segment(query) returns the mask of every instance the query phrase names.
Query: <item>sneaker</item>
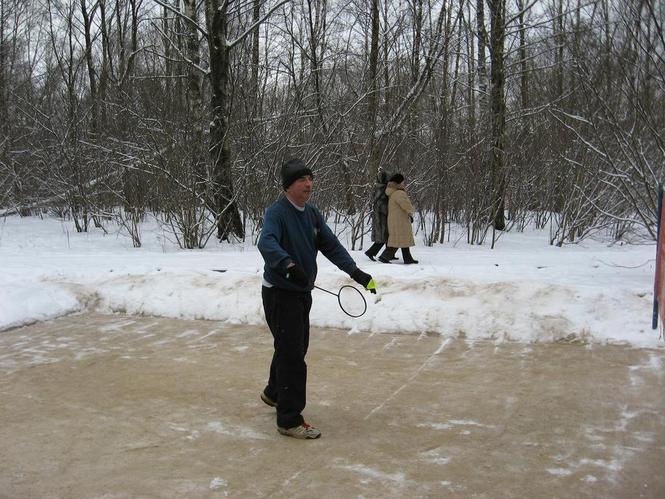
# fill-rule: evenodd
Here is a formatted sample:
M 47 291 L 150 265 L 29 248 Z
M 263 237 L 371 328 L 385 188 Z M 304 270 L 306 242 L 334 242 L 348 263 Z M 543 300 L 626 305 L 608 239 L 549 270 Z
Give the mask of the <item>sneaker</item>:
M 321 436 L 321 432 L 316 428 L 304 422 L 300 425 L 295 427 L 290 428 L 286 428 L 278 427 L 278 432 L 283 435 L 288 436 L 299 439 L 316 439 Z
M 278 404 L 278 403 L 269 397 L 262 391 L 260 395 L 261 400 L 266 404 L 269 406 L 277 408 Z

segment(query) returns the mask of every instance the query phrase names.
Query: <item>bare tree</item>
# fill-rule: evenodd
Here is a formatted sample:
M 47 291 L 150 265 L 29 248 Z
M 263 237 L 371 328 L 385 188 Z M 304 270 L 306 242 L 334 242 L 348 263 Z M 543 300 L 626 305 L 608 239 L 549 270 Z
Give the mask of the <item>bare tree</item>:
M 368 135 L 370 139 L 368 147 L 369 155 L 369 175 L 371 179 L 375 178 L 377 174 L 381 158 L 374 151 L 378 145 L 375 143 L 376 135 L 378 107 L 378 70 L 379 48 L 380 17 L 379 4 L 379 0 L 371 0 L 370 18 L 371 28 L 369 58 L 367 84 L 367 127 Z
M 259 23 L 285 4 L 286 0 L 281 1 L 272 7 L 263 18 L 234 40 L 228 40 L 228 25 L 229 9 L 233 1 L 205 0 L 205 9 L 208 47 L 210 62 L 211 106 L 210 147 L 212 182 L 212 194 L 217 212 L 218 238 L 225 241 L 233 235 L 243 238 L 244 232 L 233 187 L 231 151 L 228 141 L 230 100 L 229 93 L 230 51 L 254 30 L 258 28 Z
M 506 7 L 505 0 L 490 0 L 489 4 L 491 16 L 491 72 L 490 79 L 491 83 L 490 102 L 491 137 L 491 170 L 490 185 L 493 227 L 497 230 L 504 230 L 506 225 L 505 220 L 505 162 L 504 158 L 506 109 L 505 96 L 504 46 L 505 40 L 505 13 Z

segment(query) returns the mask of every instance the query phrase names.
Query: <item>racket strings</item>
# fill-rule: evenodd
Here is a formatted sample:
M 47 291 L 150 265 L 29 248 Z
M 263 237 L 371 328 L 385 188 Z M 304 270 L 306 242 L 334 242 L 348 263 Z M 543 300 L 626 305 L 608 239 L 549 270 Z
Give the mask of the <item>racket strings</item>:
M 360 317 L 366 312 L 367 308 L 366 300 L 361 291 L 351 285 L 341 286 L 338 296 L 339 305 L 346 314 L 352 317 Z

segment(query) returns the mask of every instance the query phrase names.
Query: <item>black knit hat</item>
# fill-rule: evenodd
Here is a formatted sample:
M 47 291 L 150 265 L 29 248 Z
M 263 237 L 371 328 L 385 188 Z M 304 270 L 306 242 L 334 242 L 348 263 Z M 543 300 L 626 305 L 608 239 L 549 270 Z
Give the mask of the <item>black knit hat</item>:
M 307 175 L 314 177 L 311 169 L 307 167 L 303 161 L 297 158 L 293 158 L 288 160 L 282 164 L 281 171 L 281 176 L 283 189 L 285 190 L 298 179 Z
M 389 181 L 398 184 L 402 183 L 404 181 L 404 177 L 402 174 L 398 173 L 397 173 L 390 177 Z

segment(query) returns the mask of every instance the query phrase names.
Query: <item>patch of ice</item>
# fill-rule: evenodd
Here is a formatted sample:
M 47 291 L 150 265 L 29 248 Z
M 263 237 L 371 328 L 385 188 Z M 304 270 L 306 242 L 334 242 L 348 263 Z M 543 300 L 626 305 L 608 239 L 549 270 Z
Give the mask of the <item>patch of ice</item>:
M 384 345 L 383 350 L 386 351 L 390 350 L 391 349 L 396 345 L 398 344 L 397 338 L 392 338 L 389 342 Z
M 207 430 L 212 432 L 244 439 L 248 438 L 265 440 L 269 438 L 265 434 L 259 433 L 250 428 L 226 424 L 220 421 L 215 421 L 207 423 Z
M 422 452 L 420 455 L 428 462 L 435 464 L 442 465 L 448 464 L 451 458 L 440 455 L 440 448 L 436 448 L 426 452 Z
M 551 468 L 547 469 L 548 474 L 549 473 L 556 476 L 567 476 L 572 474 L 572 471 L 568 469 L 562 468 Z
M 645 371 L 655 374 L 662 379 L 663 375 L 662 357 L 651 352 L 648 359 L 644 363 L 632 366 L 629 367 L 629 375 L 632 386 L 638 386 L 643 384 L 642 373 Z
M 431 428 L 437 430 L 446 430 L 450 429 L 454 426 L 453 425 L 446 423 L 422 423 L 417 425 L 418 427 L 427 428 Z
M 483 427 L 486 426 L 478 422 L 470 420 L 450 420 L 450 423 L 454 425 L 475 426 Z
M 440 485 L 444 487 L 453 492 L 460 491 L 464 490 L 466 488 L 464 486 L 460 484 L 456 484 L 447 480 L 444 480 L 439 482 Z
M 219 477 L 215 477 L 210 483 L 209 488 L 212 490 L 216 490 L 227 486 L 228 485 L 227 481 L 222 478 Z
M 191 434 L 186 437 L 187 440 L 197 440 L 200 436 L 200 432 L 196 430 L 194 430 Z
M 607 469 L 611 471 L 620 471 L 622 468 L 621 464 L 615 460 L 609 461 L 601 459 L 590 459 L 584 458 L 579 460 L 579 465 L 592 465 L 601 468 Z
M 405 474 L 400 472 L 391 474 L 380 471 L 362 464 L 355 464 L 353 465 L 347 465 L 337 466 L 340 468 L 355 472 L 361 475 L 374 479 L 399 483 L 403 483 L 405 480 Z
M 199 331 L 195 329 L 191 329 L 193 330 L 189 330 L 183 331 L 183 332 L 176 335 L 177 338 L 185 338 L 190 337 L 197 336 L 201 335 Z
M 109 333 L 122 332 L 130 326 L 136 322 L 133 320 L 120 320 L 115 322 L 101 326 L 97 329 L 102 333 Z
M 655 439 L 655 434 L 652 432 L 635 432 L 634 431 L 633 436 L 637 441 L 649 443 L 654 441 Z
M 466 420 L 450 420 L 446 423 L 423 423 L 416 425 L 419 427 L 423 427 L 432 428 L 436 430 L 448 430 L 456 426 L 472 426 L 484 428 L 494 428 L 495 426 L 491 425 L 487 425 L 480 423 L 476 421 Z M 461 433 L 464 434 L 468 434 L 471 433 L 467 430 Z

